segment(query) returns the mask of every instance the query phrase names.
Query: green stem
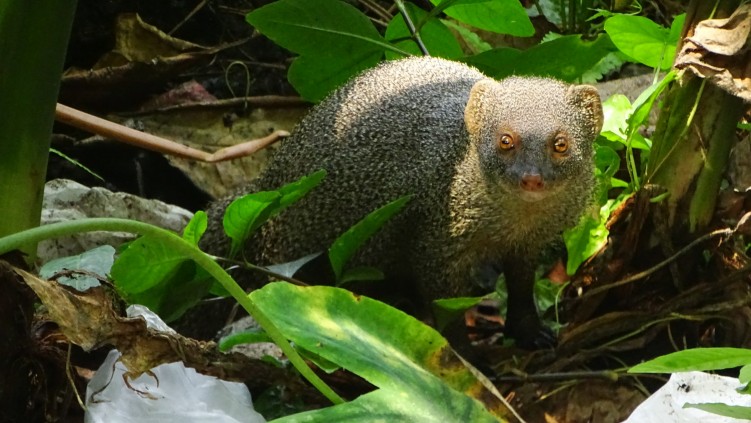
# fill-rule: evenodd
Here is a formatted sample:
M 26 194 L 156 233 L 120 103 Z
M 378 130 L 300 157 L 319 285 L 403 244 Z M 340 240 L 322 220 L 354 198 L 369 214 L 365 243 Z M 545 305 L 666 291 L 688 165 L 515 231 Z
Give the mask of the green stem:
M 190 243 L 170 231 L 145 223 L 132 220 L 111 218 L 90 218 L 57 223 L 38 227 L 0 238 L 0 255 L 17 249 L 21 246 L 47 239 L 60 237 L 82 232 L 97 231 L 125 231 L 134 233 L 144 236 L 151 236 L 164 242 L 176 251 L 193 260 L 219 282 L 245 310 L 249 313 L 277 344 L 300 374 L 306 379 L 334 404 L 339 404 L 345 401 L 310 369 L 280 331 L 272 322 L 253 302 L 236 282 L 209 256 Z

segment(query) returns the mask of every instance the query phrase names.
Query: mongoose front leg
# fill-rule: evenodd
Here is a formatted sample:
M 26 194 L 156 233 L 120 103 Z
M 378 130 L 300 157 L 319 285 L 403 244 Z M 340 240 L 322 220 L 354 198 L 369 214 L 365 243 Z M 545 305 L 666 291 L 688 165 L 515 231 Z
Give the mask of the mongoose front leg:
M 554 346 L 557 340 L 551 330 L 544 326 L 540 320 L 534 297 L 534 281 L 535 260 L 526 258 L 510 257 L 504 261 L 504 271 L 508 293 L 505 334 L 516 340 L 518 346 L 523 348 L 536 349 Z

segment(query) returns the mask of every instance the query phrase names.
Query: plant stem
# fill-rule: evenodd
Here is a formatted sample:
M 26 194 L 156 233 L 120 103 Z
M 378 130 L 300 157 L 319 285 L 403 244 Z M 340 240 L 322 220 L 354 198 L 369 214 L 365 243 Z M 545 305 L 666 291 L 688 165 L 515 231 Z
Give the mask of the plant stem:
M 412 38 L 418 46 L 424 56 L 430 56 L 429 52 L 422 40 L 418 30 L 415 27 L 402 0 L 394 0 L 408 29 L 412 35 Z
M 289 343 L 286 338 L 267 316 L 263 314 L 237 283 L 209 256 L 190 243 L 184 240 L 173 232 L 145 223 L 133 220 L 110 218 L 90 218 L 57 223 L 38 227 L 0 238 L 0 255 L 11 251 L 29 243 L 36 243 L 42 240 L 91 231 L 125 231 L 145 236 L 152 236 L 167 244 L 176 251 L 193 260 L 219 282 L 232 296 L 266 331 L 300 373 L 306 379 L 334 404 L 344 403 L 343 399 L 337 394 L 309 368 L 300 356 Z

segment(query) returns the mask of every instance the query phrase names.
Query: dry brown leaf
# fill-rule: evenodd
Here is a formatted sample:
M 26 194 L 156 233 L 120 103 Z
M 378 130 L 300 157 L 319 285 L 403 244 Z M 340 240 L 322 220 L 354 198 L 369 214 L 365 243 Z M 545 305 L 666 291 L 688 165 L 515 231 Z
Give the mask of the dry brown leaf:
M 88 350 L 110 345 L 122 352 L 121 360 L 129 370 L 128 376 L 135 377 L 161 364 L 179 361 L 201 373 L 227 380 L 243 381 L 251 386 L 266 387 L 272 384 L 279 384 L 305 395 L 317 396 L 295 376 L 271 364 L 236 353 L 225 354 L 218 351 L 215 343 L 199 341 L 179 335 L 148 329 L 144 319 L 140 317 L 133 318 L 123 317 L 112 307 L 115 300 L 106 288 L 100 286 L 81 292 L 52 281 L 43 280 L 28 272 L 11 266 L 0 260 L 0 273 L 12 272 L 20 276 L 37 295 L 46 308 L 49 315 L 59 326 L 61 331 L 69 341 Z
M 179 73 L 198 65 L 209 62 L 215 53 L 244 41 L 212 47 L 205 47 L 169 36 L 153 26 L 146 24 L 135 14 L 123 14 L 118 17 L 115 30 L 116 41 L 113 50 L 103 56 L 92 69 L 70 69 L 65 72 L 62 79 L 60 97 L 62 102 L 73 107 L 84 108 L 102 104 L 110 107 L 114 104 L 125 104 L 139 102 L 149 96 L 153 90 L 161 89 L 164 83 Z
M 712 19 L 701 21 L 696 27 L 693 36 L 686 39 L 682 48 L 676 59 L 675 67 L 679 69 L 687 69 L 700 77 L 709 79 L 713 83 L 727 92 L 742 99 L 747 102 L 751 102 L 751 4 L 745 4 L 737 9 L 729 19 Z

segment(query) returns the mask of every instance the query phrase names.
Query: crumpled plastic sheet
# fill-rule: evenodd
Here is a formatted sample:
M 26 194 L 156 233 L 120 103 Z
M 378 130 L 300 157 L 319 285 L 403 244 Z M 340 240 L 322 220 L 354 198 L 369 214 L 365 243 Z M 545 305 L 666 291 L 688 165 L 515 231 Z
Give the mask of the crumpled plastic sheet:
M 735 390 L 743 385 L 735 378 L 727 377 L 700 372 L 672 373 L 670 380 L 662 387 L 635 409 L 625 423 L 737 423 L 742 420 L 721 416 L 701 410 L 692 408 L 683 408 L 684 404 L 721 403 L 747 407 L 751 406 L 751 395 L 741 394 Z
M 226 381 L 198 373 L 194 369 L 185 367 L 182 362 L 163 364 L 152 369 L 151 374 L 145 373 L 134 379 L 128 379 L 127 385 L 124 378 L 127 368 L 119 361 L 120 353 L 113 349 L 87 386 L 85 423 L 196 423 L 202 422 L 235 423 L 266 423 L 265 419 L 253 409 L 250 393 L 244 384 Z M 130 306 L 127 315 L 144 315 L 148 327 L 159 330 L 172 330 L 154 314 L 143 306 Z
M 746 103 L 751 103 L 751 3 L 740 6 L 728 19 L 711 19 L 702 21 L 696 25 L 694 34 L 686 39 L 675 61 L 675 67 L 679 69 L 687 69 L 702 78 L 707 78 L 713 83 L 730 94 L 742 98 Z

